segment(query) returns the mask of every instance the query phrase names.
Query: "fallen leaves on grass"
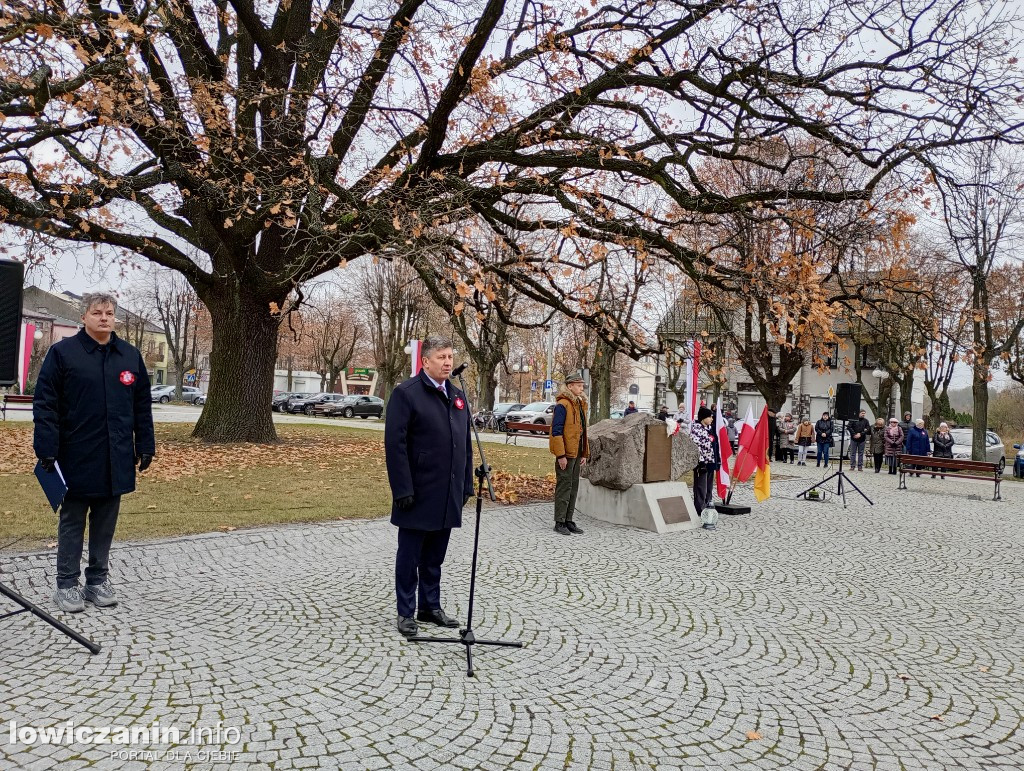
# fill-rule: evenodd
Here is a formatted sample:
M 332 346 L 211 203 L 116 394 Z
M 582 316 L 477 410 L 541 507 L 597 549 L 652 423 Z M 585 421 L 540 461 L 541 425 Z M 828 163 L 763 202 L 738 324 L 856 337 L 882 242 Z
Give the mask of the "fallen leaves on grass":
M 554 500 L 555 479 L 554 475 L 550 474 L 543 478 L 526 474 L 516 474 L 498 471 L 493 471 L 492 476 L 492 481 L 496 498 L 500 503 L 509 504 L 533 501 Z
M 19 427 L 4 430 L 0 444 L 0 470 L 6 474 L 32 473 L 35 463 L 35 459 L 32 449 L 33 432 L 31 427 Z

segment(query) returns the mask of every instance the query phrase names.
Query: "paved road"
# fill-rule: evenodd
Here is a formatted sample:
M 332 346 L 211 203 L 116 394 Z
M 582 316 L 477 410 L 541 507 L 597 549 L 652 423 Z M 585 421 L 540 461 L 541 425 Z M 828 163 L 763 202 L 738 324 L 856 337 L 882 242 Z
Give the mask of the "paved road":
M 1022 507 L 1017 486 L 1007 487 L 1000 505 L 968 496 L 991 494 L 985 486 L 912 480 L 913 493 L 896 493 L 893 476 L 856 475 L 877 506 L 850 497 L 850 508 L 789 500 L 807 479 L 776 480 L 774 496 L 749 516 L 724 520 L 717 532 L 693 531 L 664 536 L 582 520 L 585 536 L 568 538 L 552 533 L 548 505 L 488 511 L 483 529 L 476 632 L 524 641 L 524 650 L 479 649 L 477 679 L 466 679 L 461 649 L 404 642 L 393 629 L 392 562 L 396 533 L 385 520 L 252 530 L 117 547 L 113 559 L 123 604 L 111 612 L 89 611 L 70 620 L 105 647 L 93 657 L 25 615 L 0 622 L 0 768 L 182 768 L 205 750 L 237 751 L 232 768 L 493 769 L 1019 769 L 1024 765 L 1024 609 Z M 72 719 L 78 727 L 159 723 L 164 726 L 239 729 L 201 747 L 179 747 L 176 759 L 144 764 L 111 757 L 111 746 L 9 744 L 9 721 L 39 728 Z M 53 576 L 53 554 L 5 557 L 0 578 L 33 598 L 45 597 Z M 447 609 L 465 619 L 471 529 L 454 535 L 444 585 Z M 161 750 L 140 740 L 121 751 Z

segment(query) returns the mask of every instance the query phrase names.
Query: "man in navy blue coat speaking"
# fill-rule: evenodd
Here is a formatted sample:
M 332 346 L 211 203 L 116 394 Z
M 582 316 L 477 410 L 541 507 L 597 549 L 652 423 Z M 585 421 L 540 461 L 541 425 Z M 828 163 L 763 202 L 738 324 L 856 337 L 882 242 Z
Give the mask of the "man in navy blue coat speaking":
M 418 633 L 417 620 L 455 629 L 459 624 L 441 608 L 440 589 L 441 571 L 452 528 L 461 527 L 462 509 L 473 494 L 473 463 L 469 409 L 465 395 L 448 380 L 454 366 L 452 341 L 431 335 L 422 344 L 421 372 L 395 388 L 387 405 L 385 423 L 386 464 L 393 500 L 391 522 L 399 528 L 396 561 L 397 630 L 407 637 Z
M 33 398 L 34 450 L 44 469 L 53 474 L 58 463 L 68 489 L 60 509 L 58 527 L 55 604 L 65 612 L 81 612 L 87 599 L 99 608 L 118 604 L 108 573 L 108 557 L 117 521 L 121 495 L 134 491 L 136 465 L 143 472 L 152 461 L 155 449 L 149 376 L 141 352 L 114 334 L 116 302 L 110 294 L 86 294 L 82 301 L 84 327 L 76 334 L 51 346 L 41 368 Z M 79 580 L 87 514 L 89 523 L 89 563 L 85 571 L 86 587 L 81 590 Z

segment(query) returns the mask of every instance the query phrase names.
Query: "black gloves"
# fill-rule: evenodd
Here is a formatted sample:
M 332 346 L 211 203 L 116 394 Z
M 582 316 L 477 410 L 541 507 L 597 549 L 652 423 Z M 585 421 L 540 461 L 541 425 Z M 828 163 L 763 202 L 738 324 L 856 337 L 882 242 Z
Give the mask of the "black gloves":
M 414 496 L 405 496 L 394 500 L 394 503 L 397 508 L 403 511 L 409 510 L 414 505 Z
M 140 473 L 143 472 L 150 466 L 154 456 L 150 454 L 143 454 L 138 457 L 138 470 Z
M 52 457 L 48 457 L 46 458 L 40 458 L 39 461 L 43 469 L 48 473 L 52 473 L 55 469 L 56 459 Z

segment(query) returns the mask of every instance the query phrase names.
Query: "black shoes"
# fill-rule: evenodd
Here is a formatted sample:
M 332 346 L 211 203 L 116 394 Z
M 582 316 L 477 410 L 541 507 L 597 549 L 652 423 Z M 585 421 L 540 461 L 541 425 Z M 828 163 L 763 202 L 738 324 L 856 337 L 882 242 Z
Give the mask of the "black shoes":
M 399 616 L 397 620 L 397 628 L 400 633 L 407 637 L 415 636 L 418 632 L 418 628 L 416 622 L 410 617 L 405 617 Z
M 576 525 L 576 523 L 572 521 L 566 521 L 565 526 L 569 531 L 570 533 L 577 534 L 583 534 L 584 531 Z
M 555 532 L 561 535 L 571 535 L 571 532 L 567 526 L 563 523 L 556 523 L 554 527 Z
M 457 620 L 449 616 L 441 609 L 432 609 L 428 610 L 420 610 L 415 618 L 419 621 L 430 623 L 440 626 L 450 628 L 456 628 L 460 625 Z

